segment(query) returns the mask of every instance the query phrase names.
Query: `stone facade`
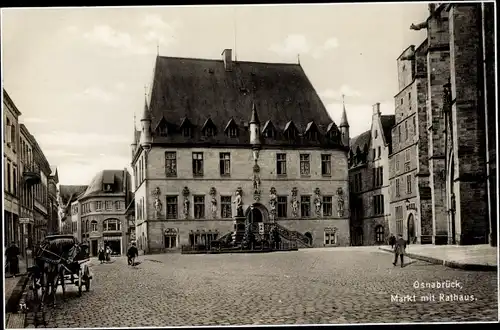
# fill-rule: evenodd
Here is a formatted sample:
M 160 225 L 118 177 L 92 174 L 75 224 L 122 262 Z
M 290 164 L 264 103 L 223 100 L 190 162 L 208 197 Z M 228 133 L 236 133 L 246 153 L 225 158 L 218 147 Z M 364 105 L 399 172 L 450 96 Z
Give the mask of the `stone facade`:
M 494 86 L 494 64 L 493 60 L 483 62 L 482 54 L 494 54 L 493 35 L 486 25 L 492 18 L 492 4 L 449 4 L 429 5 L 430 15 L 424 23 L 412 25 L 413 29 L 427 28 L 427 39 L 416 49 L 411 45 L 398 60 L 400 91 L 396 97 L 396 125 L 393 130 L 394 151 L 391 157 L 391 181 L 393 220 L 397 225 L 398 230 L 405 238 L 422 243 L 447 244 L 474 244 L 487 242 L 489 232 L 496 232 L 495 220 L 491 221 L 495 207 L 491 207 L 496 200 L 492 189 L 491 164 L 495 164 L 495 144 L 485 143 L 494 140 L 496 132 L 493 125 L 488 123 L 486 113 L 495 111 L 493 94 Z M 401 193 L 402 189 L 407 192 L 405 179 L 399 177 L 396 165 L 402 156 L 398 157 L 401 152 L 409 153 L 406 158 L 410 164 L 402 175 L 409 176 L 412 183 L 411 193 Z M 407 63 L 413 70 L 411 83 L 402 89 L 401 81 L 407 81 L 408 72 L 404 72 L 401 62 Z M 413 139 L 403 141 L 397 139 L 407 128 Z M 415 99 L 405 106 L 405 96 L 416 95 Z M 410 218 L 415 220 L 415 229 L 409 228 Z M 413 115 L 413 125 L 406 124 Z M 411 132 L 417 127 L 416 134 Z M 416 188 L 413 181 L 416 176 Z M 396 191 L 399 184 L 399 195 Z
M 136 230 L 139 247 L 146 250 L 146 243 L 151 251 L 165 249 L 165 229 L 174 228 L 178 234 L 177 243 L 173 248 L 189 244 L 189 231 L 217 231 L 221 236 L 233 230 L 233 216 L 236 215 L 235 192 L 239 186 L 243 190 L 243 209 L 246 210 L 254 203 L 252 173 L 252 150 L 240 148 L 153 148 L 144 154 L 146 167 L 144 180 L 140 181 L 135 193 L 136 209 L 142 209 L 136 219 Z M 314 246 L 324 246 L 324 228 L 338 228 L 338 236 L 336 245 L 349 245 L 349 236 L 348 211 L 339 217 L 337 192 L 340 187 L 346 196 L 348 191 L 347 176 L 347 163 L 344 151 L 328 150 L 265 149 L 260 151 L 259 159 L 261 187 L 262 193 L 259 202 L 264 210 L 268 213 L 271 187 L 275 188 L 277 197 L 287 197 L 286 215 L 275 220 L 287 228 L 311 235 Z M 298 200 L 303 196 L 310 196 L 310 216 L 293 215 L 292 204 L 292 189 L 296 187 Z M 322 207 L 319 215 L 314 211 L 315 188 L 319 188 L 321 197 L 327 196 L 332 198 L 332 215 L 324 215 Z M 177 178 L 167 178 L 165 172 L 165 152 L 175 152 L 177 161 Z M 193 177 L 192 168 L 192 152 L 202 152 L 204 156 L 204 170 L 203 177 Z M 166 213 L 167 197 L 177 197 L 178 219 L 167 219 Z M 230 176 L 221 176 L 219 170 L 220 153 L 230 153 Z M 286 166 L 287 172 L 285 177 L 276 175 L 276 153 L 285 153 L 287 160 Z M 200 219 L 195 219 L 194 214 L 195 205 L 194 196 L 204 196 L 204 216 Z M 300 174 L 300 154 L 309 154 L 311 174 L 306 176 Z M 321 155 L 331 155 L 331 176 L 321 176 Z M 229 217 L 221 219 L 221 196 L 230 197 L 231 209 Z M 158 213 L 155 207 L 156 196 L 154 192 L 159 192 L 158 198 L 163 206 Z M 189 201 L 187 216 L 183 213 L 185 198 Z M 190 191 L 186 198 L 182 193 L 185 187 Z M 348 204 L 348 198 L 344 199 L 344 209 Z M 212 204 L 212 197 L 215 197 L 215 205 Z
M 3 130 L 3 147 L 4 155 L 3 159 L 4 167 L 4 191 L 3 216 L 5 228 L 4 235 L 4 243 L 8 246 L 13 242 L 19 245 L 21 241 L 21 236 L 19 223 L 20 213 L 20 174 L 18 161 L 19 147 L 19 136 L 20 132 L 18 120 L 21 113 L 17 108 L 5 90 L 3 90 L 3 121 L 4 125 Z

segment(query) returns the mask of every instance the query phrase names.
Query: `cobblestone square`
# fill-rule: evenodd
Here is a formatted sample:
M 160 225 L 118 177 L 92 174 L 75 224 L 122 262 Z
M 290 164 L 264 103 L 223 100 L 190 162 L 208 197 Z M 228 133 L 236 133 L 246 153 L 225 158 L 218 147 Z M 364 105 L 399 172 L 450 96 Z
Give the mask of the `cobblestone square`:
M 369 247 L 359 248 L 309 249 L 296 252 L 281 252 L 262 254 L 185 255 L 177 254 L 149 255 L 139 257 L 141 264 L 134 268 L 128 266 L 125 258 L 116 258 L 109 264 L 92 263 L 94 278 L 90 292 L 85 292 L 80 299 L 72 287 L 67 302 L 61 303 L 48 314 L 48 327 L 120 327 L 212 325 L 369 323 L 460 321 L 497 321 L 497 274 L 493 272 L 473 272 L 453 269 L 414 260 L 404 268 L 392 266 L 392 255 Z M 431 285 L 443 281 L 459 283 L 462 288 L 420 289 L 414 287 L 415 282 Z M 421 297 L 434 294 L 435 302 L 421 301 Z M 461 301 L 467 296 L 475 301 Z M 454 298 L 459 301 L 438 301 Z

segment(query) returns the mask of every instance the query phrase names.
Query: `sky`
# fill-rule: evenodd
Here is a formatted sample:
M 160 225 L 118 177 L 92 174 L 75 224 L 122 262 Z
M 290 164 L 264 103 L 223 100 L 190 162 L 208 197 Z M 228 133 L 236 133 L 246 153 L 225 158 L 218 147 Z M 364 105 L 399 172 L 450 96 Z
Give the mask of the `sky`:
M 350 4 L 233 6 L 94 8 L 35 8 L 2 10 L 2 84 L 22 114 L 20 120 L 35 137 L 51 165 L 57 166 L 60 184 L 87 184 L 99 170 L 130 168 L 134 121 L 136 114 L 138 127 L 144 104 L 145 86 L 150 86 L 156 55 L 216 59 L 220 59 L 223 49 L 231 48 L 239 61 L 300 63 L 334 121 L 340 123 L 343 93 L 352 138 L 370 128 L 373 103 L 381 102 L 381 114 L 394 114 L 394 97 L 398 92 L 396 58 L 410 45 L 419 45 L 425 38 L 425 31 L 409 30 L 411 23 L 419 23 L 427 18 L 427 3 L 404 3 L 378 4 Z

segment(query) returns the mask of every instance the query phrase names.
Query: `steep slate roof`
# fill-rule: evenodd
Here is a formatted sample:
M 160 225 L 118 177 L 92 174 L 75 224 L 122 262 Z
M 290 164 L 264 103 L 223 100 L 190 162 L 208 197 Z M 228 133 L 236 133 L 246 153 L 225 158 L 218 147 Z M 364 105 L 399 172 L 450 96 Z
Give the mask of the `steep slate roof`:
M 245 62 L 233 62 L 231 71 L 226 71 L 222 60 L 216 60 L 164 57 L 157 56 L 152 89 L 150 96 L 151 129 L 155 129 L 163 117 L 167 123 L 169 133 L 178 131 L 183 118 L 188 118 L 193 126 L 191 139 L 177 133 L 157 137 L 153 131 L 153 143 L 186 143 L 201 142 L 235 144 L 249 144 L 249 135 L 244 132 L 234 139 L 224 134 L 224 129 L 231 118 L 242 131 L 251 121 L 252 105 L 255 103 L 257 113 L 261 123 L 265 123 L 270 119 L 278 132 L 276 139 L 267 139 L 264 144 L 283 144 L 283 131 L 287 122 L 292 120 L 300 133 L 303 133 L 308 122 L 315 121 L 321 133 L 325 133 L 327 127 L 332 121 L 318 95 L 299 64 L 284 64 Z M 201 128 L 210 117 L 217 129 L 217 135 L 213 137 L 202 137 Z
M 395 124 L 395 115 L 381 115 L 380 119 L 386 143 L 389 145 L 392 145 L 392 128 Z
M 127 171 L 126 174 L 127 178 L 124 178 L 124 170 L 104 170 L 97 173 L 91 181 L 85 192 L 80 198 L 85 198 L 94 195 L 104 193 L 125 193 L 123 185 L 124 180 L 128 180 L 127 188 L 130 188 L 130 175 Z M 111 184 L 112 192 L 104 192 L 103 188 L 104 184 Z
M 357 136 L 351 139 L 350 144 L 350 148 L 354 154 L 356 154 L 356 150 L 359 145 L 360 150 L 363 151 L 365 145 L 369 145 L 367 146 L 369 147 L 371 140 L 371 130 L 368 130 Z
M 60 202 L 64 205 L 70 204 L 70 203 L 75 201 L 87 188 L 87 186 L 85 185 L 60 185 L 59 188 L 59 196 L 61 197 L 61 201 Z

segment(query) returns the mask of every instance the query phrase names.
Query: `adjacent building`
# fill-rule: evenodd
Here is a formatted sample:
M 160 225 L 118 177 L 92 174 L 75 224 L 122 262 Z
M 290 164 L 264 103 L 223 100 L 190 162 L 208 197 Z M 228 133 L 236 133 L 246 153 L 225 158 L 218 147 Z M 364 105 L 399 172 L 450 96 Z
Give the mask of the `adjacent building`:
M 4 241 L 7 246 L 14 242 L 19 245 L 21 243 L 20 220 L 20 186 L 21 180 L 18 161 L 19 153 L 19 117 L 21 113 L 16 106 L 4 88 L 3 93 L 3 121 L 4 125 L 3 130 L 4 134 L 4 156 L 3 160 L 4 164 L 4 198 L 3 209 L 4 209 L 3 218 L 5 231 L 4 232 Z
M 344 107 L 343 120 L 339 127 L 333 122 L 300 64 L 286 64 L 233 61 L 231 49 L 225 49 L 220 60 L 214 60 L 157 56 L 151 90 L 145 103 L 140 132 L 134 130 L 132 146 L 132 166 L 134 170 L 136 235 L 139 248 L 148 252 L 156 252 L 177 249 L 182 245 L 205 244 L 234 230 L 233 219 L 236 215 L 236 203 L 241 203 L 244 215 L 254 222 L 273 222 L 296 235 L 304 246 L 345 246 L 350 244 L 348 172 L 347 156 L 349 143 L 349 127 Z
M 427 29 L 427 39 L 418 47 L 410 46 L 398 59 L 399 93 L 395 96 L 396 108 L 396 124 L 393 130 L 393 152 L 390 157 L 391 177 L 391 214 L 397 231 L 411 241 L 419 243 L 448 244 L 483 244 L 489 241 L 491 245 L 496 245 L 496 163 L 495 92 L 494 3 L 489 3 L 429 4 L 429 16 L 426 21 L 411 27 L 416 30 Z
M 34 221 L 34 225 L 33 238 L 35 243 L 41 242 L 47 234 L 50 214 L 49 213 L 48 182 L 52 171 L 50 165 L 34 137 L 32 137 L 33 147 L 33 161 L 35 168 L 37 168 L 40 174 L 40 181 L 33 186 L 34 208 L 33 207 Z
M 389 156 L 392 151 L 392 141 L 391 130 L 395 123 L 395 115 L 381 115 L 380 103 L 376 103 L 373 107 L 371 129 L 351 139 L 349 155 L 349 174 L 351 218 L 351 246 L 386 244 L 389 235 L 395 232 L 395 228 L 391 227 L 390 217 L 391 213 L 390 203 L 391 199 L 389 179 Z
M 84 193 L 77 198 L 78 204 L 73 203 L 72 208 L 78 205 L 78 213 L 80 218 L 77 222 L 80 224 L 81 232 L 81 240 L 90 244 L 90 252 L 92 256 L 97 256 L 99 246 L 109 245 L 115 255 L 125 255 L 128 248 L 130 238 L 129 223 L 129 216 L 127 213 L 127 208 L 130 204 L 132 200 L 131 185 L 132 181 L 130 175 L 126 169 L 122 170 L 105 170 L 98 173 L 91 181 Z
M 58 215 L 60 232 L 63 234 L 73 234 L 81 243 L 82 239 L 80 225 L 80 214 L 81 210 L 78 199 L 86 190 L 88 186 L 84 185 L 60 185 L 58 192 Z
M 56 234 L 60 232 L 59 224 L 58 209 L 58 198 L 57 196 L 59 180 L 57 167 L 51 167 L 51 173 L 49 177 L 48 184 L 48 202 L 49 200 L 48 206 L 49 220 L 48 224 L 47 229 L 49 235 Z

